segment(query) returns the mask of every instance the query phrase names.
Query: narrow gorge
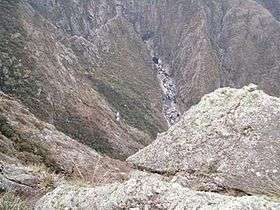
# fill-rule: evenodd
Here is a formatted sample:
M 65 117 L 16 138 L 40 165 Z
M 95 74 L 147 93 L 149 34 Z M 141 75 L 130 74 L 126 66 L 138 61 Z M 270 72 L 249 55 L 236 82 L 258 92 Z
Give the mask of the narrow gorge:
M 175 210 L 192 209 L 215 210 L 280 210 L 280 98 L 280 0 L 0 0 L 0 209 L 11 210 L 47 210 L 62 209 L 85 210 L 114 210 L 119 209 L 132 210 Z
M 162 98 L 163 110 L 163 114 L 169 126 L 171 126 L 175 124 L 175 123 L 179 121 L 181 115 L 179 109 L 177 102 L 177 93 L 176 84 L 174 80 L 173 75 L 168 64 L 164 63 L 154 51 L 152 45 L 153 47 L 153 40 L 151 39 L 147 39 L 149 40 L 144 40 L 150 52 L 151 58 L 154 64 L 160 86 L 162 90 Z

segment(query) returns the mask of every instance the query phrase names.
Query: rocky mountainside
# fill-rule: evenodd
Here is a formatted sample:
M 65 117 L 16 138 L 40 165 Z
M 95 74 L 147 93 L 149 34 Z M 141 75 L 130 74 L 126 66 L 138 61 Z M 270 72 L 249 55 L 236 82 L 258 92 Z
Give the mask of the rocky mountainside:
M 106 157 L 102 156 L 95 151 L 60 132 L 52 125 L 46 123 L 39 120 L 17 101 L 0 92 L 0 108 L 1 112 L 0 117 L 0 192 L 7 191 L 22 195 L 26 197 L 33 202 L 33 199 L 45 193 L 53 187 L 57 181 L 61 182 L 61 179 L 67 177 L 76 180 L 80 180 L 85 183 L 98 184 L 110 183 L 126 179 L 131 168 L 129 164 Z
M 1 45 L 1 64 L 2 80 L 1 89 L 6 93 L 13 94 L 26 104 L 37 117 L 54 125 L 60 130 L 101 152 L 106 153 L 114 157 L 123 158 L 134 153 L 148 143 L 161 131 L 166 127 L 166 123 L 161 113 L 161 92 L 158 84 L 149 53 L 141 39 L 125 19 L 116 15 L 114 11 L 115 7 L 109 4 L 97 3 L 93 1 L 17 1 L 3 0 L 1 4 L 1 40 L 5 40 Z M 118 122 L 116 116 L 119 111 L 121 118 Z M 97 12 L 103 15 L 95 17 Z
M 0 0 L 0 209 L 9 204 L 23 204 L 19 200 L 27 200 L 27 209 L 57 209 L 61 208 L 82 209 L 245 209 L 279 209 L 279 154 L 280 90 L 280 0 L 136 0 Z
M 175 181 L 169 179 L 158 175 L 153 175 L 142 172 L 133 172 L 129 180 L 121 184 L 115 184 L 93 188 L 86 187 L 82 188 L 77 188 L 67 185 L 61 186 L 57 188 L 53 192 L 48 194 L 38 201 L 35 209 L 39 210 L 56 209 L 60 208 L 67 209 L 95 209 L 99 210 L 106 209 L 171 209 L 177 210 L 188 209 L 217 210 L 228 210 L 232 209 L 237 210 L 241 210 L 245 209 L 252 210 L 268 210 L 266 209 L 276 210 L 280 208 L 280 204 L 261 197 L 253 196 L 235 197 L 206 192 L 196 192 L 184 187 Z
M 211 92 L 217 88 L 226 86 L 241 87 L 252 82 L 259 85 L 263 89 L 270 94 L 279 96 L 279 44 L 278 44 L 280 29 L 279 20 L 279 0 L 272 1 L 268 0 L 259 1 L 247 0 L 218 0 L 210 1 L 202 0 L 194 1 L 190 0 L 178 1 L 165 1 L 138 1 L 130 2 L 128 6 L 128 16 L 135 26 L 136 30 L 146 38 L 147 37 L 153 40 L 153 45 L 156 53 L 164 62 L 169 64 L 177 84 L 177 95 L 181 110 L 185 111 L 192 105 L 198 102 L 205 93 Z
M 241 209 L 280 209 L 279 196 L 279 139 L 280 99 L 266 95 L 263 91 L 256 90 L 256 85 L 251 85 L 242 89 L 223 88 L 203 97 L 202 101 L 185 113 L 181 120 L 165 133 L 161 134 L 155 142 L 127 159 L 138 168 L 131 172 L 127 181 L 94 187 L 88 186 L 83 187 L 60 184 L 56 189 L 39 199 L 35 208 L 39 210 L 63 208 L 70 209 L 198 209 L 218 210 Z
M 242 89 L 222 88 L 202 98 L 201 102 L 185 113 L 180 121 L 164 133 L 159 136 L 157 140 L 128 159 L 135 166 L 134 168 L 128 163 L 102 156 L 95 151 L 60 132 L 52 125 L 40 121 L 24 106 L 14 99 L 1 92 L 0 99 L 0 191 L 0 209 L 10 205 L 9 209 L 62 209 L 172 209 L 245 209 L 279 209 L 279 145 L 280 99 L 268 95 L 257 89 L 255 85 L 251 85 Z
M 181 114 L 198 102 L 203 95 L 223 86 L 241 87 L 252 82 L 271 95 L 279 96 L 279 44 L 280 32 L 279 13 L 279 0 L 223 0 L 207 1 L 203 0 L 193 1 L 189 0 L 137 1 L 56 0 L 0 0 L 1 26 L 0 82 L 2 91 L 15 96 L 28 106 L 37 117 L 54 125 L 61 131 L 101 152 L 111 156 L 124 159 L 152 141 L 156 136 L 167 128 L 168 122 L 171 126 Z M 157 68 L 152 59 L 160 60 L 164 70 L 161 85 L 157 78 Z

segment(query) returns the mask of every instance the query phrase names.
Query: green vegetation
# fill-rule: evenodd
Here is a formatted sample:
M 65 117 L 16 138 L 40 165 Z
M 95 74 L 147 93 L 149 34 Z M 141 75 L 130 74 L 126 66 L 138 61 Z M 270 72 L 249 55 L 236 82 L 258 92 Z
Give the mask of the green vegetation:
M 8 123 L 6 118 L 2 115 L 0 115 L 0 131 L 5 137 L 10 138 L 14 135 L 15 131 L 14 130 Z
M 27 205 L 25 201 L 19 197 L 11 193 L 7 193 L 7 192 L 1 195 L 0 196 L 0 209 L 3 210 L 28 210 Z
M 100 80 L 94 80 L 96 90 L 104 96 L 111 105 L 113 107 L 118 111 L 119 111 L 122 117 L 125 121 L 127 123 L 131 126 L 137 128 L 146 132 L 155 137 L 158 133 L 162 131 L 161 128 L 154 123 L 153 116 L 151 112 L 151 108 L 149 104 L 145 103 L 145 99 L 137 98 L 132 98 L 125 92 L 130 89 L 128 87 L 124 87 L 124 92 L 120 88 L 121 86 L 115 88 L 114 89 L 115 85 L 111 85 Z
M 93 148 L 98 152 L 102 154 L 107 154 L 105 153 L 113 154 L 113 148 L 111 148 L 110 144 L 106 138 L 102 137 L 103 136 L 99 133 L 95 132 L 95 134 L 93 136 L 94 140 L 90 142 L 86 145 L 88 145 L 92 148 Z
M 32 96 L 36 94 L 38 88 L 34 80 L 31 75 L 35 66 L 32 59 L 28 57 L 28 52 L 27 54 L 25 50 L 25 46 L 27 41 L 27 33 L 22 23 L 24 16 L 19 9 L 20 5 L 22 4 L 20 0 L 2 0 L 0 3 L 0 60 L 1 64 L 0 69 L 0 89 L 6 93 L 12 94 L 16 94 L 25 103 L 32 106 L 34 104 L 34 100 L 32 100 Z

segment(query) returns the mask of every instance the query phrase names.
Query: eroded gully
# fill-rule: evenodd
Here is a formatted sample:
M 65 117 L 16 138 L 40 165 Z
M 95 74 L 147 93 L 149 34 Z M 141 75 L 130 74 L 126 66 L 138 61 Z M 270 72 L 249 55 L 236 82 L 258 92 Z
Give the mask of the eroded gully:
M 163 111 L 164 116 L 167 121 L 169 126 L 171 126 L 177 122 L 180 118 L 181 114 L 178 107 L 177 103 L 176 90 L 176 85 L 170 71 L 170 67 L 166 64 L 158 57 L 156 55 L 154 51 L 151 46 L 151 40 L 147 41 L 145 41 L 150 51 L 150 54 L 155 66 L 155 68 L 157 72 L 157 77 L 160 83 L 161 89 L 162 89 Z

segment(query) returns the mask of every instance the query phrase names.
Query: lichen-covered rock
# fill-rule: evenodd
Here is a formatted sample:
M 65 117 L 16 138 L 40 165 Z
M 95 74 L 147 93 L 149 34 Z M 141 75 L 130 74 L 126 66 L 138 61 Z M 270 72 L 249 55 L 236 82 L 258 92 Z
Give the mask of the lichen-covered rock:
M 7 191 L 17 193 L 23 195 L 34 195 L 39 193 L 40 192 L 39 183 L 43 181 L 43 174 L 36 174 L 31 172 L 33 171 L 30 171 L 25 167 L 17 165 L 12 165 L 0 163 L 0 191 Z
M 137 166 L 152 171 L 169 174 L 183 173 L 186 178 L 184 182 L 196 188 L 200 188 L 207 187 L 203 190 L 232 189 L 236 189 L 249 193 L 280 194 L 280 168 L 279 164 L 280 160 L 280 99 L 266 94 L 260 90 L 256 90 L 256 85 L 250 85 L 241 89 L 223 88 L 203 97 L 200 103 L 186 112 L 180 122 L 170 128 L 167 132 L 160 135 L 156 141 L 136 154 L 128 158 L 128 161 L 133 163 Z M 191 177 L 192 182 L 187 179 Z
M 196 192 L 184 187 L 179 184 L 168 179 L 162 176 L 136 171 L 132 173 L 132 174 L 129 180 L 121 184 L 114 184 L 92 188 L 86 188 L 64 185 L 56 188 L 54 191 L 47 194 L 37 202 L 35 209 L 38 210 L 61 209 L 95 209 L 99 210 L 124 209 L 174 209 L 178 210 L 187 209 L 199 209 L 208 210 L 221 209 L 226 210 L 233 209 L 237 210 L 248 209 L 255 210 L 278 209 L 280 208 L 280 204 L 269 201 L 264 198 L 252 196 L 236 197 L 226 196 L 213 193 L 203 192 Z

